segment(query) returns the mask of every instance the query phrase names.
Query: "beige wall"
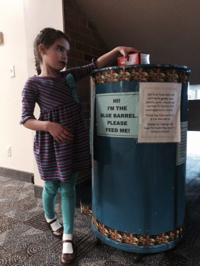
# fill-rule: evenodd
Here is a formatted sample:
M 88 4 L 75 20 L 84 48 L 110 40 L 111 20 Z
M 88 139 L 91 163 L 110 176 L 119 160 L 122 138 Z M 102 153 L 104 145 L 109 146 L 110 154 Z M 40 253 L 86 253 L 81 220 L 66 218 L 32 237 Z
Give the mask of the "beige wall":
M 31 131 L 19 125 L 21 114 L 21 92 L 27 77 L 35 74 L 33 50 L 33 43 L 34 39 L 40 30 L 45 27 L 52 27 L 63 30 L 63 15 L 62 0 L 51 0 L 51 5 L 49 0 L 36 0 L 32 1 L 28 0 L 0 0 L 0 31 L 2 31 L 4 36 L 4 43 L 0 45 L 0 129 L 0 167 L 1 167 L 30 172 L 34 172 L 36 184 L 40 185 L 41 183 L 36 167 L 32 149 L 34 132 Z M 9 72 L 9 65 L 15 65 L 15 77 L 10 79 Z M 7 157 L 7 146 L 11 146 L 11 157 Z M 39 113 L 37 109 L 35 113 Z
M 26 55 L 26 47 L 25 32 L 24 19 L 23 0 L 6 0 L 8 1 L 0 0 L 0 29 L 3 33 L 4 39 L 4 43 L 0 45 L 0 120 L 0 128 L 1 126 L 0 135 L 0 166 L 4 167 L 32 172 L 33 170 L 33 162 L 31 142 L 32 138 L 32 134 L 21 127 L 19 125 L 21 109 L 21 93 L 25 80 L 28 76 Z M 9 65 L 15 65 L 15 77 L 10 79 L 9 72 Z M 7 157 L 6 147 L 10 144 L 12 156 L 11 157 Z

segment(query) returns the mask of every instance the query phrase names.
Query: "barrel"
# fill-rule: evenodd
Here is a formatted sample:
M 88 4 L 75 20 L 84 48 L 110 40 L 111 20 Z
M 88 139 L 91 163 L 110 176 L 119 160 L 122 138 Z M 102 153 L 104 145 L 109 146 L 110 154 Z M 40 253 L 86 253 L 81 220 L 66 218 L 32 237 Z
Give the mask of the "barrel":
M 137 253 L 153 253 L 171 249 L 181 241 L 184 235 L 185 197 L 185 182 L 187 125 L 187 91 L 190 71 L 189 67 L 176 65 L 158 65 L 150 64 L 143 65 L 115 66 L 94 70 L 91 75 L 91 143 L 92 165 L 92 229 L 97 238 L 109 245 L 125 251 Z

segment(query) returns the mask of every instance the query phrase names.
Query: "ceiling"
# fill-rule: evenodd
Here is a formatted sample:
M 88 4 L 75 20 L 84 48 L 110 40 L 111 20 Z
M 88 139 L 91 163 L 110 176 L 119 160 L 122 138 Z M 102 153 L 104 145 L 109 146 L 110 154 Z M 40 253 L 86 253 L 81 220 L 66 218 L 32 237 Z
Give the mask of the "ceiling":
M 199 13 L 200 7 L 200 1 L 194 0 L 170 0 L 166 1 L 162 0 L 91 0 L 80 0 L 78 1 L 83 7 L 87 14 L 94 23 L 107 45 L 111 49 L 119 45 L 123 45 L 132 46 L 137 49 L 150 54 L 150 60 L 152 64 L 171 64 L 186 65 L 192 70 L 190 84 L 200 84 L 200 69 L 199 65 L 200 53 L 200 17 Z

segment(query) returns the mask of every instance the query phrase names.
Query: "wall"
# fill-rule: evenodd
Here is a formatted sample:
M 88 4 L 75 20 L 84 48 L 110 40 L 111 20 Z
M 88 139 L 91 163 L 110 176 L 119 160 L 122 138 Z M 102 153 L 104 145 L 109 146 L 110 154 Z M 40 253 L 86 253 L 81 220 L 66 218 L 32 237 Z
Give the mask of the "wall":
M 64 0 L 64 14 L 65 32 L 70 38 L 70 52 L 69 57 L 68 68 L 82 65 L 91 63 L 92 58 L 97 58 L 109 50 L 106 44 L 92 21 L 83 8 L 77 0 Z M 85 78 L 77 83 L 77 89 L 82 100 L 84 109 L 85 119 L 86 125 L 89 129 L 90 105 L 90 88 L 89 77 Z
M 15 169 L 31 172 L 33 172 L 33 163 L 32 148 L 31 144 L 32 138 L 31 132 L 26 131 L 19 123 L 21 114 L 21 91 L 28 74 L 26 56 L 26 46 L 24 20 L 23 0 L 6 0 L 8 1 L 0 0 L 0 29 L 3 33 L 4 39 L 4 43 L 0 45 L 0 95 L 1 93 L 0 102 L 0 120 L 1 124 L 0 137 L 0 166 Z M 9 68 L 10 64 L 15 66 L 15 78 L 10 78 Z M 11 157 L 7 157 L 7 146 L 11 146 Z
M 64 17 L 65 33 L 69 36 L 70 40 L 70 51 L 68 64 L 68 68 L 72 67 L 79 66 L 91 63 L 92 58 L 97 58 L 109 50 L 106 44 L 92 21 L 83 8 L 77 0 L 64 0 Z M 83 104 L 83 108 L 85 117 L 85 123 L 89 134 L 90 105 L 90 81 L 88 76 L 77 83 L 77 89 L 81 98 Z M 79 172 L 77 182 L 87 179 L 91 175 L 90 170 Z
M 34 39 L 40 30 L 45 27 L 52 27 L 63 30 L 63 15 L 62 0 L 51 0 L 51 6 L 48 0 L 36 0 L 32 1 L 28 0 L 5 0 L 0 0 L 0 29 L 4 35 L 4 44 L 0 44 L 0 82 L 1 86 L 0 109 L 0 119 L 1 123 L 0 140 L 0 167 L 2 167 L 30 172 L 34 172 L 36 184 L 42 185 L 36 167 L 32 149 L 34 132 L 27 129 L 19 125 L 21 114 L 21 92 L 27 77 L 36 74 L 34 67 L 33 46 Z M 15 78 L 9 78 L 9 65 L 15 65 Z M 11 146 L 12 157 L 7 157 L 6 149 L 7 145 Z M 38 114 L 38 108 L 35 113 Z
M 150 53 L 151 57 L 151 63 L 161 63 L 186 65 L 191 68 L 191 84 L 200 84 L 200 70 L 199 66 L 200 50 L 199 48 L 200 38 L 199 30 L 200 20 L 199 12 L 200 8 L 200 1 L 196 0 L 173 0 L 169 1 L 159 0 L 122 0 L 103 0 L 99 1 L 89 0 L 81 0 L 79 1 L 91 18 L 110 49 L 118 45 L 125 45 L 132 46 L 142 51 Z

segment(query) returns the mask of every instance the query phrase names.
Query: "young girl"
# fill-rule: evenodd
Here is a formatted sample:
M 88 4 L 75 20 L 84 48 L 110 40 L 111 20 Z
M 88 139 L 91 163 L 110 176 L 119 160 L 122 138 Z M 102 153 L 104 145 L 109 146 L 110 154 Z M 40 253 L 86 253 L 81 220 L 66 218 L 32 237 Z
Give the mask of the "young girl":
M 90 74 L 95 68 L 101 68 L 107 65 L 119 55 L 123 55 L 127 57 L 129 52 L 136 52 L 137 50 L 131 47 L 117 47 L 89 64 L 81 67 L 77 67 L 60 72 L 67 64 L 70 47 L 68 38 L 63 32 L 50 28 L 44 28 L 36 38 L 34 44 L 34 50 L 37 74 L 39 75 L 28 78 L 25 84 L 22 94 L 22 118 L 20 122 L 27 128 L 36 131 L 34 142 L 34 152 L 40 175 L 44 183 L 42 198 L 44 210 L 45 220 L 52 234 L 56 237 L 63 239 L 63 246 L 60 259 L 61 264 L 66 265 L 72 262 L 75 257 L 72 239 L 75 205 L 75 185 L 77 174 L 80 170 L 85 170 L 91 168 L 88 137 L 85 126 L 83 112 L 81 102 L 75 87 L 75 83 L 79 80 Z M 54 212 L 55 198 L 59 190 L 61 197 L 61 205 L 63 220 L 63 227 L 59 222 L 56 217 Z M 40 110 L 40 116 L 38 120 L 33 115 L 35 103 L 38 103 Z

